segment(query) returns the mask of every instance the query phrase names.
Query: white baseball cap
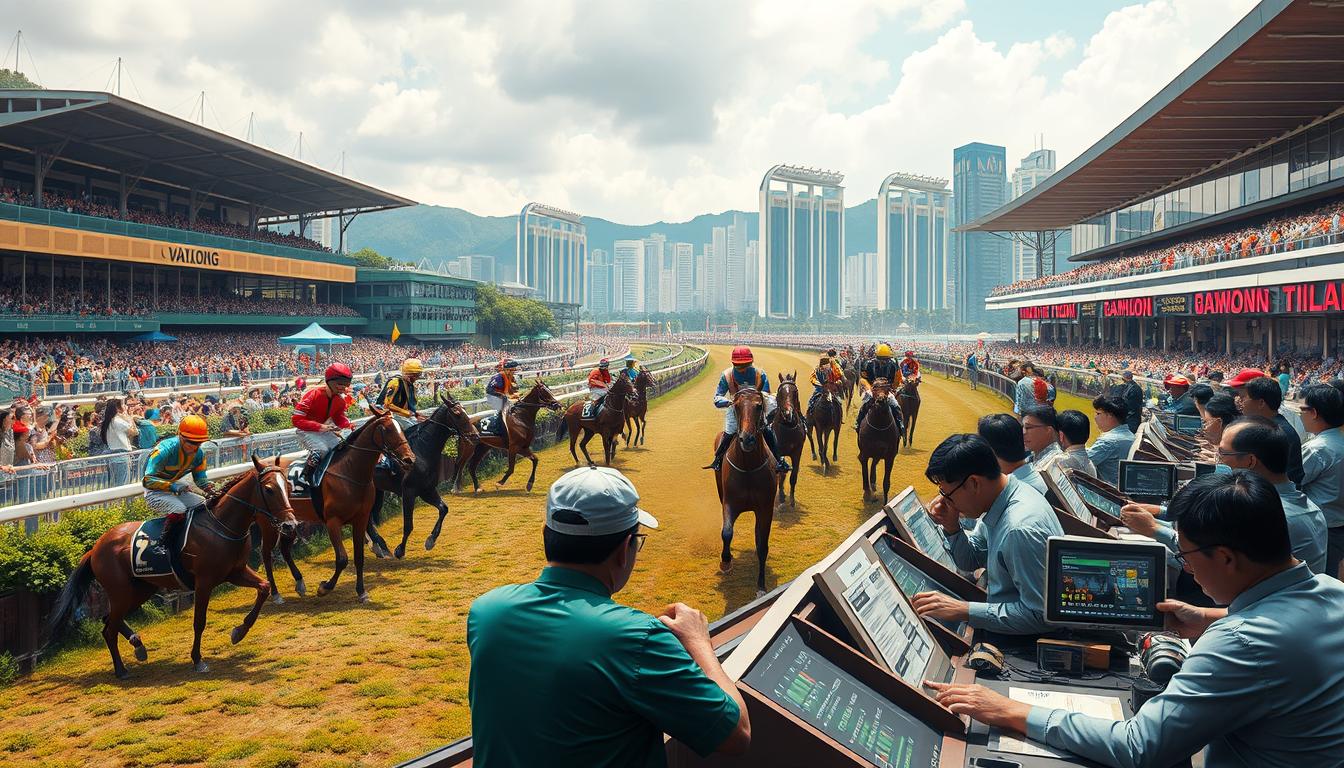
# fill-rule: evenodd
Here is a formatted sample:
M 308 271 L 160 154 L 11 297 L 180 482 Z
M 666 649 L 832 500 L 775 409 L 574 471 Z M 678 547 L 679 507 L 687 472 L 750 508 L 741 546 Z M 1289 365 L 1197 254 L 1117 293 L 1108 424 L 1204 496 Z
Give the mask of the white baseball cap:
M 607 467 L 590 466 L 571 470 L 558 479 L 549 489 L 546 504 L 546 526 L 559 533 L 578 536 L 602 536 L 628 530 L 637 524 L 656 530 L 658 522 L 650 513 L 638 507 L 639 495 L 631 482 L 617 470 Z M 556 512 L 568 512 L 563 517 L 568 520 L 556 520 Z

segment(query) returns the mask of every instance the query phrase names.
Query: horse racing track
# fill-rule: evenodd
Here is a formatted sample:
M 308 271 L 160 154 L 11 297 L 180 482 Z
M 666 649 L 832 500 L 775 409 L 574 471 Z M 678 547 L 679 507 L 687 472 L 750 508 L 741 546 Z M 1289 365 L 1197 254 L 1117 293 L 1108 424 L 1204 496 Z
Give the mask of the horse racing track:
M 448 496 L 449 515 L 434 551 L 422 547 L 437 514 L 422 504 L 405 560 L 369 560 L 366 579 L 372 602 L 359 603 L 350 578 L 326 597 L 296 597 L 286 568 L 275 569 L 287 603 L 266 605 L 250 635 L 238 646 L 229 645 L 228 631 L 249 608 L 251 589 L 220 593 L 214 601 L 202 645 L 210 672 L 197 675 L 190 663 L 191 613 L 136 627 L 150 652 L 147 663 L 127 659 L 131 677 L 117 682 L 102 644 L 66 653 L 0 693 L 0 763 L 7 765 L 75 765 L 385 766 L 420 754 L 470 732 L 465 617 L 472 598 L 498 585 L 532 579 L 543 564 L 541 548 L 542 505 L 548 483 L 573 466 L 566 441 L 541 452 L 537 486 L 530 495 L 517 475 L 501 490 L 487 480 L 480 495 Z M 734 570 L 719 574 L 721 516 L 711 472 L 698 469 L 710 461 L 712 440 L 724 417 L 710 402 L 718 374 L 727 364 L 727 347 L 714 347 L 707 373 L 649 405 L 646 447 L 617 451 L 615 466 L 627 473 L 662 526 L 650 535 L 622 601 L 652 612 L 673 601 L 689 602 L 715 618 L 755 597 L 757 564 L 752 542 L 750 513 L 739 520 L 733 544 Z M 845 417 L 838 463 L 825 478 L 805 447 L 796 508 L 776 512 L 766 573 L 767 589 L 784 582 L 830 549 L 877 506 L 863 503 L 851 411 Z M 929 451 L 949 432 L 973 430 L 978 416 L 1007 407 L 984 387 L 979 393 L 929 373 L 922 388 L 924 405 L 915 447 L 897 457 L 892 493 L 912 483 L 927 497 L 931 487 L 921 474 Z M 757 349 L 757 361 L 777 384 L 777 373 L 798 371 L 806 406 L 808 372 L 816 359 L 812 352 Z M 300 563 L 308 576 L 330 573 L 332 553 L 327 549 Z M 386 535 L 399 527 L 392 518 L 382 526 Z

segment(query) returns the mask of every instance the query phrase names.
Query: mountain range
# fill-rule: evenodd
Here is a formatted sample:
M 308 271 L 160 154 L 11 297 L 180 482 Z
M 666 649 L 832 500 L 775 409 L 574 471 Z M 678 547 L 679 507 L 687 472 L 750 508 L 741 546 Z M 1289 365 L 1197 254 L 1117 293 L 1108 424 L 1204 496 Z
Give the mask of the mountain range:
M 462 209 L 428 205 L 417 206 L 358 216 L 347 229 L 347 250 L 370 247 L 393 259 L 418 263 L 425 258 L 435 267 L 469 254 L 490 256 L 495 260 L 497 277 L 506 279 L 512 276 L 516 257 L 517 216 L 481 216 Z M 718 214 L 701 214 L 686 222 L 661 222 L 639 225 L 623 224 L 596 217 L 584 216 L 589 249 L 610 250 L 616 240 L 645 238 L 655 233 L 664 234 L 669 242 L 690 242 L 699 250 L 712 239 L 712 228 L 732 226 L 735 216 L 744 216 L 750 239 L 757 239 L 759 214 L 755 211 L 726 211 Z M 876 200 L 870 200 L 845 209 L 846 254 L 876 251 Z

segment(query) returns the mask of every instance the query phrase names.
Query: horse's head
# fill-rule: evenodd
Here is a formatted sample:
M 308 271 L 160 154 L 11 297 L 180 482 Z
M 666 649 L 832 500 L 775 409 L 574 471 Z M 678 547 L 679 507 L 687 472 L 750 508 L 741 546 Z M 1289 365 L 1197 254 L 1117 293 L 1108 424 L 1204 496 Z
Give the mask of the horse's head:
M 746 451 L 750 452 L 755 450 L 759 434 L 764 424 L 765 399 L 761 392 L 751 387 L 744 387 L 738 390 L 734 398 L 733 406 L 738 426 L 738 438 L 742 446 Z
M 624 375 L 620 375 L 615 378 L 609 390 L 609 395 L 613 396 L 615 402 L 620 402 L 619 397 L 631 394 L 634 390 L 630 378 Z
M 445 390 L 440 393 L 440 404 L 431 416 L 430 421 L 437 423 L 457 432 L 463 438 L 472 443 L 478 443 L 480 436 L 475 425 L 459 402 Z
M 522 401 L 530 403 L 547 408 L 554 411 L 558 411 L 563 409 L 563 405 L 555 398 L 553 394 L 545 384 L 539 375 L 530 391 L 522 398 Z
M 253 454 L 252 459 L 257 476 L 257 492 L 260 502 L 259 506 L 284 537 L 291 538 L 297 533 L 299 524 L 290 503 L 290 483 L 287 476 L 287 464 L 277 455 L 271 463 L 264 463 Z
M 885 402 L 891 394 L 891 382 L 887 379 L 883 377 L 879 377 L 874 382 L 872 386 L 872 394 L 874 402 Z
M 370 406 L 370 410 L 374 417 L 373 423 L 367 426 L 374 448 L 391 459 L 400 463 L 404 471 L 408 471 L 415 465 L 415 455 L 409 444 L 399 423 L 392 417 L 391 412 L 376 406 Z
M 647 388 L 655 384 L 655 380 L 653 376 L 648 370 L 641 368 L 635 378 L 634 383 L 635 388 L 642 390 Z
M 918 378 L 908 378 L 904 380 L 901 391 L 906 395 L 915 396 L 918 394 L 918 390 L 921 380 Z
M 777 402 L 781 417 L 787 420 L 792 419 L 800 409 L 800 402 L 795 370 L 793 374 L 778 374 Z

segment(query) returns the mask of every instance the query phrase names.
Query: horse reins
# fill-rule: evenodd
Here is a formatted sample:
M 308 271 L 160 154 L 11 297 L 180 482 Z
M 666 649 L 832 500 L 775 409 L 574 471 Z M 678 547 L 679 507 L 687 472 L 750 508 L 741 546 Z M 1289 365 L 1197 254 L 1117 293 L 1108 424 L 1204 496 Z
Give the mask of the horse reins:
M 266 517 L 274 527 L 279 528 L 281 524 L 274 513 L 270 509 L 266 496 L 262 494 L 264 507 L 260 507 L 241 497 L 233 495 L 231 487 L 219 497 L 215 503 L 216 506 L 226 499 L 236 502 Z M 229 541 L 241 541 L 250 534 L 250 524 L 242 534 L 234 534 L 223 521 L 221 521 L 208 504 L 206 510 L 209 520 L 214 521 L 209 525 L 216 526 L 215 533 Z M 257 488 L 259 489 L 264 479 L 268 474 L 277 473 L 284 473 L 283 469 L 277 466 L 272 466 L 266 468 L 257 474 Z

